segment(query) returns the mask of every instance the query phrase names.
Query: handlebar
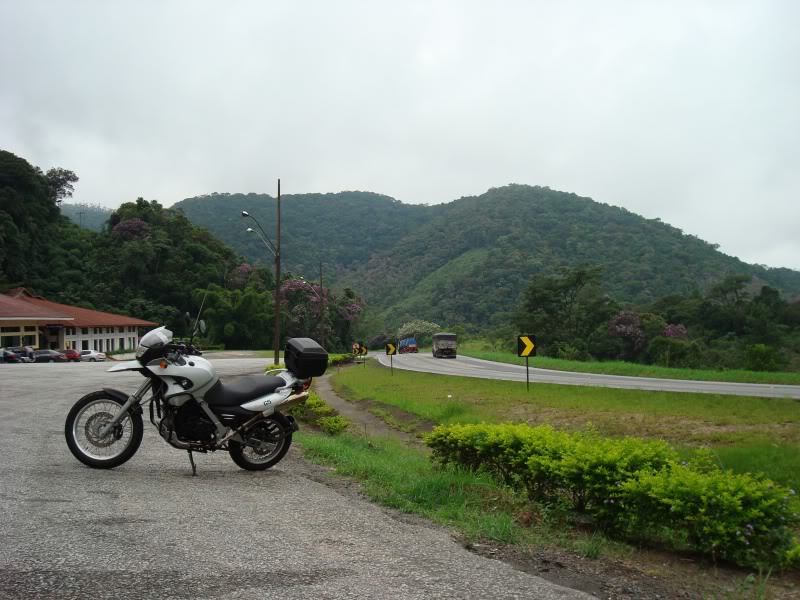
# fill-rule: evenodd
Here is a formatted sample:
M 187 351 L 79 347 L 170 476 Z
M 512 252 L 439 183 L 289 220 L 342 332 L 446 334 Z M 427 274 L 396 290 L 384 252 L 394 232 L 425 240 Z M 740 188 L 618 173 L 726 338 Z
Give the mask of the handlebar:
M 198 349 L 194 347 L 191 343 L 182 343 L 171 343 L 166 345 L 165 348 L 167 352 L 171 351 L 175 351 L 180 354 L 185 355 L 202 356 L 202 352 Z

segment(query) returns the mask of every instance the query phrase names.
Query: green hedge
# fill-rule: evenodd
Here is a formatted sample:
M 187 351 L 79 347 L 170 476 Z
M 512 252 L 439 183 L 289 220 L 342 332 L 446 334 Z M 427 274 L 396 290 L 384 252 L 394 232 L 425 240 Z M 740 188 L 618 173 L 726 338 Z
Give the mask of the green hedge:
M 309 394 L 308 400 L 304 403 L 292 406 L 287 410 L 287 414 L 291 415 L 300 420 L 316 427 L 329 434 L 334 435 L 344 431 L 350 424 L 349 420 L 345 417 L 336 414 L 336 411 L 323 400 L 319 395 L 312 391 Z
M 329 367 L 352 362 L 355 355 L 349 354 L 329 354 L 328 359 L 328 365 Z
M 800 518 L 793 510 L 792 491 L 766 480 L 747 475 L 738 475 L 705 465 L 688 465 L 681 463 L 676 452 L 665 442 L 630 438 L 607 438 L 594 433 L 565 433 L 546 425 L 535 427 L 516 424 L 490 424 L 439 426 L 426 437 L 426 442 L 433 450 L 433 459 L 442 464 L 450 464 L 491 471 L 509 485 L 527 493 L 530 499 L 548 503 L 567 504 L 572 510 L 591 515 L 599 527 L 619 536 L 686 545 L 693 550 L 748 566 L 785 565 L 800 559 L 800 547 L 794 535 Z

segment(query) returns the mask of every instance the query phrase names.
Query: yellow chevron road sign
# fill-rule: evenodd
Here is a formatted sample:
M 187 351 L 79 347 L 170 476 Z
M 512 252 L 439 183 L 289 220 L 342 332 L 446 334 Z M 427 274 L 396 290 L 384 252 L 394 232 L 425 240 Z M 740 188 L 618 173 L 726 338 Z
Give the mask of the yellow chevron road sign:
M 395 344 L 391 343 L 387 343 L 386 346 L 386 355 L 392 356 L 396 354 L 396 348 Z
M 523 357 L 536 356 L 536 350 L 537 344 L 535 335 L 520 335 L 518 338 L 518 356 Z

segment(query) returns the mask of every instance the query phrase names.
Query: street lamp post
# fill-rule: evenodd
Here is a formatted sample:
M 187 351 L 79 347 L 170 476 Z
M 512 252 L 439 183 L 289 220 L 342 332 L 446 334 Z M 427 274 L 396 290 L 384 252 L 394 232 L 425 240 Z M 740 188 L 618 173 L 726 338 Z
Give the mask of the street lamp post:
M 241 212 L 242 218 L 250 218 L 255 222 L 261 232 L 260 233 L 252 228 L 247 228 L 247 233 L 255 233 L 275 257 L 275 291 L 274 296 L 275 310 L 274 333 L 274 364 L 279 364 L 280 360 L 280 275 L 281 271 L 280 252 L 281 235 L 280 220 L 280 180 L 278 180 L 277 213 L 277 246 L 271 241 L 257 220 L 245 210 Z
M 322 283 L 322 263 L 320 260 L 320 291 L 322 295 L 316 291 L 310 283 L 301 275 L 300 278 L 318 298 L 320 302 L 319 329 L 320 341 L 320 345 L 325 346 L 324 339 L 324 306 L 325 308 L 324 299 L 324 289 Z

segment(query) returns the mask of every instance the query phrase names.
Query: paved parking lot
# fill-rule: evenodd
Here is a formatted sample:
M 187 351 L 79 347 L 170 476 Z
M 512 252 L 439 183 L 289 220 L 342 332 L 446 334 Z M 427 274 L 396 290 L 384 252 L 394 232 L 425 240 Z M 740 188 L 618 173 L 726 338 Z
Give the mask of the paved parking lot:
M 559 587 L 495 561 L 470 554 L 439 529 L 401 519 L 352 495 L 344 495 L 308 476 L 319 471 L 305 464 L 294 449 L 278 467 L 263 473 L 242 472 L 225 453 L 197 457 L 199 477 L 192 478 L 186 453 L 170 448 L 146 422 L 143 444 L 135 457 L 119 468 L 105 472 L 85 467 L 71 456 L 64 441 L 63 428 L 66 412 L 79 397 L 106 384 L 131 392 L 141 380 L 138 374 L 106 374 L 109 364 L 0 365 L 0 540 L 0 598 L 331 598 L 588 598 L 585 594 Z M 236 358 L 214 362 L 222 376 L 260 372 L 267 360 Z

